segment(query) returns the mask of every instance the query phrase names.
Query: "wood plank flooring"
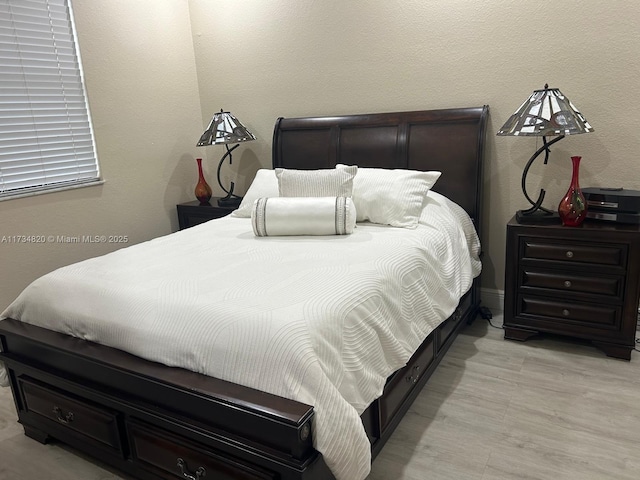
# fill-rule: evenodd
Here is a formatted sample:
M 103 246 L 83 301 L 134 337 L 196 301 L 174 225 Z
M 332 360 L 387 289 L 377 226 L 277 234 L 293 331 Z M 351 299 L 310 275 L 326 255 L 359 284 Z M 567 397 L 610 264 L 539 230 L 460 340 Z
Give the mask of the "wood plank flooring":
M 640 352 L 633 352 L 631 362 L 612 359 L 588 344 L 547 337 L 532 339 L 524 343 L 503 340 L 503 330 L 491 327 L 479 317 L 474 324 L 463 331 L 374 464 L 369 480 L 558 480 L 640 479 Z M 0 480 L 43 478 L 54 480 L 106 480 L 127 478 L 84 457 L 67 447 L 56 444 L 44 446 L 24 436 L 21 426 L 17 423 L 10 390 L 0 388 Z M 496 316 L 492 323 L 501 324 L 501 317 Z

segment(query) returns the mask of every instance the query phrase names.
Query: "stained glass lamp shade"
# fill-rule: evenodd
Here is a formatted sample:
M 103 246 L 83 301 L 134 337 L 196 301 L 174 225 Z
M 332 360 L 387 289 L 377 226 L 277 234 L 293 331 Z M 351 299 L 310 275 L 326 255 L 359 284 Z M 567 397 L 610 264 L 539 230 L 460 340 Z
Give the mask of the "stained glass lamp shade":
M 533 162 L 541 153 L 545 152 L 544 164 L 547 164 L 550 151 L 549 147 L 561 140 L 565 136 L 592 132 L 593 129 L 580 112 L 558 88 L 549 88 L 546 84 L 544 89 L 534 91 L 531 95 L 507 121 L 497 133 L 498 136 L 542 136 L 543 144 L 532 156 L 525 166 L 522 177 L 521 185 L 524 196 L 531 205 L 529 209 L 517 211 L 516 218 L 519 223 L 527 223 L 554 222 L 558 220 L 555 212 L 541 206 L 545 195 L 545 190 L 541 189 L 537 200 L 533 200 L 526 191 L 526 176 Z M 547 141 L 547 136 L 556 136 L 553 140 Z
M 229 163 L 232 164 L 232 151 L 238 147 L 240 143 L 257 139 L 255 135 L 250 132 L 237 118 L 230 113 L 222 110 L 214 115 L 209 125 L 198 141 L 197 146 L 204 146 L 225 144 L 226 152 L 220 161 L 217 170 L 217 179 L 221 189 L 226 193 L 226 196 L 218 200 L 218 205 L 223 206 L 238 206 L 243 198 L 234 193 L 235 184 L 232 181 L 228 190 L 221 182 L 220 174 L 222 166 L 228 155 Z M 229 144 L 235 144 L 233 147 L 229 148 Z

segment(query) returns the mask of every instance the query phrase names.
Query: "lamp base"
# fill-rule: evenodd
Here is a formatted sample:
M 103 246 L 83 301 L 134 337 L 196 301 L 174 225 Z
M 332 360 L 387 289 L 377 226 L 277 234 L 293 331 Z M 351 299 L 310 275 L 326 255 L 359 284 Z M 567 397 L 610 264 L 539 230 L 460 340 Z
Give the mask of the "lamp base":
M 525 213 L 522 209 L 516 212 L 516 219 L 517 223 L 522 224 L 561 224 L 560 218 L 557 212 L 548 213 L 542 210 L 537 210 L 533 212 L 529 213 Z
M 218 199 L 217 204 L 221 207 L 232 207 L 238 208 L 242 200 L 242 197 L 232 196 L 230 197 L 226 197 Z

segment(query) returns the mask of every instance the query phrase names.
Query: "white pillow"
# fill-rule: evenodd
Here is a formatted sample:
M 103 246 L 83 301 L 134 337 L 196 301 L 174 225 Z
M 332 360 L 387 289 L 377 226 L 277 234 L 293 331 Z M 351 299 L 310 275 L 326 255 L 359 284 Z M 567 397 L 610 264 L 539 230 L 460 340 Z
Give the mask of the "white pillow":
M 279 197 L 278 180 L 273 169 L 259 169 L 256 174 L 238 209 L 234 210 L 230 215 L 235 217 L 250 218 L 253 205 L 256 199 L 270 197 Z
M 357 222 L 367 221 L 374 223 L 406 228 L 416 228 L 427 193 L 433 186 L 441 175 L 440 171 L 430 171 L 426 172 L 413 170 L 372 168 L 359 168 L 355 177 L 352 197 L 357 213 Z M 339 164 L 336 168 L 341 169 L 347 166 Z
M 353 188 L 353 179 L 357 172 L 357 166 L 345 166 L 346 168 L 338 169 L 303 170 L 285 169 L 279 168 L 275 169 L 276 175 L 278 179 L 279 191 L 280 197 L 351 197 Z
M 259 198 L 254 203 L 251 215 L 253 231 L 256 236 L 297 235 L 344 235 L 353 233 L 356 221 L 356 213 L 351 198 L 345 197 L 272 197 L 270 198 Z

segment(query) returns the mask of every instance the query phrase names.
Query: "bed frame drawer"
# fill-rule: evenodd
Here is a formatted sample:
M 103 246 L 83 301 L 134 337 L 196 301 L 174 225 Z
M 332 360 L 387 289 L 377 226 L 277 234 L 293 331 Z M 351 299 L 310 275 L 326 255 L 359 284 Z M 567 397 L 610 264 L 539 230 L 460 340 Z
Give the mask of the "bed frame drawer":
M 441 349 L 451 336 L 458 326 L 463 318 L 465 318 L 472 306 L 472 299 L 471 292 L 468 292 L 460 301 L 460 302 L 451 316 L 440 325 L 437 329 L 438 334 L 437 337 L 437 348 L 439 352 Z
M 62 393 L 56 389 L 29 377 L 23 376 L 18 381 L 23 394 L 26 413 L 56 424 L 61 430 L 83 442 L 87 442 L 98 447 L 116 451 L 121 454 L 122 450 L 118 426 L 118 414 L 102 406 L 81 398 Z
M 434 335 L 431 335 L 420 351 L 418 351 L 405 367 L 397 372 L 391 377 L 386 386 L 384 395 L 380 399 L 380 419 L 381 431 L 385 428 L 388 423 L 393 417 L 395 413 L 401 406 L 404 400 L 418 382 L 423 374 L 431 364 L 435 357 L 435 351 L 433 339 Z
M 265 480 L 277 478 L 275 474 L 236 461 L 226 455 L 216 453 L 189 440 L 151 425 L 132 420 L 127 425 L 134 462 L 138 462 L 141 467 L 163 478 L 169 478 L 198 480 L 202 479 L 231 480 Z

